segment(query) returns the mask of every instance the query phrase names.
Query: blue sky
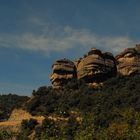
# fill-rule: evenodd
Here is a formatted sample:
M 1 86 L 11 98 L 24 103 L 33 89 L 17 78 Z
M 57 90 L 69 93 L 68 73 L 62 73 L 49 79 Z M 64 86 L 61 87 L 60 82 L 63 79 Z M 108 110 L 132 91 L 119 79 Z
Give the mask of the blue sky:
M 127 47 L 134 47 L 135 44 L 140 43 L 140 0 L 0 0 L 0 67 L 0 94 L 15 93 L 21 95 L 31 95 L 32 90 L 44 85 L 50 85 L 51 64 L 57 59 L 65 57 L 74 60 L 84 55 L 89 49 L 93 47 L 112 52 L 115 55 Z

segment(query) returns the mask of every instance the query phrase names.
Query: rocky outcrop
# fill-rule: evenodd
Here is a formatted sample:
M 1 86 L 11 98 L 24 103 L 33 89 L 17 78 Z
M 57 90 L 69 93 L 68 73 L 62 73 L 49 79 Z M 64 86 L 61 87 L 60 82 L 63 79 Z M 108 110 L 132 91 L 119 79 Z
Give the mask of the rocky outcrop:
M 51 81 L 54 88 L 59 88 L 61 87 L 69 81 L 73 79 L 80 79 L 84 80 L 87 84 L 97 87 L 98 85 L 102 85 L 102 81 L 103 82 L 109 78 L 114 76 L 118 73 L 117 72 L 123 75 L 127 75 L 140 74 L 140 45 L 136 45 L 136 47 L 134 48 L 128 48 L 114 58 L 114 57 L 111 53 L 107 52 L 104 53 L 97 49 L 91 49 L 84 57 L 77 60 L 78 61 L 73 62 L 67 59 L 61 59 L 56 61 L 52 67 Z M 117 66 L 116 68 L 116 64 L 117 62 Z
M 117 64 L 117 69 L 118 73 L 119 73 L 126 76 L 137 74 L 139 73 L 140 75 L 140 43 L 138 46 L 137 44 L 135 48 L 128 48 L 123 51 L 123 52 L 116 56 Z
M 87 82 L 85 83 L 93 84 L 102 82 L 108 78 L 116 74 L 116 66 L 115 59 L 112 54 L 107 52 L 108 53 L 102 53 L 100 50 L 96 49 L 91 49 L 88 53 L 88 54 L 84 56 L 85 57 L 76 62 L 77 71 L 77 75 L 78 79 L 83 79 Z
M 67 59 L 60 59 L 62 60 L 58 60 L 53 64 L 52 68 L 51 81 L 54 88 L 59 88 L 65 84 L 69 81 L 75 78 L 76 78 L 76 71 L 75 64 L 71 61 Z

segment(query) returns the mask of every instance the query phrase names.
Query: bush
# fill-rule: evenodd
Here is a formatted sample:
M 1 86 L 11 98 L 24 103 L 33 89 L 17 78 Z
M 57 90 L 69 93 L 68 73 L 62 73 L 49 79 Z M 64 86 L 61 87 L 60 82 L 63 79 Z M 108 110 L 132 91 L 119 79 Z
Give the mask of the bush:
M 118 75 L 118 76 L 109 80 L 105 82 L 105 86 L 101 89 L 94 89 L 90 88 L 82 81 L 74 81 L 70 82 L 60 90 L 56 90 L 52 88 L 48 87 L 42 87 L 33 93 L 34 97 L 26 103 L 25 108 L 27 110 L 32 114 L 37 115 L 42 115 L 46 117 L 46 119 L 40 127 L 35 127 L 36 139 L 45 139 L 70 140 L 113 140 L 125 140 L 123 139 L 132 140 L 138 140 L 140 136 L 140 87 L 140 76 L 133 76 L 125 77 Z M 59 117 L 63 119 L 63 121 L 55 120 L 57 121 L 49 120 L 47 116 L 54 116 Z

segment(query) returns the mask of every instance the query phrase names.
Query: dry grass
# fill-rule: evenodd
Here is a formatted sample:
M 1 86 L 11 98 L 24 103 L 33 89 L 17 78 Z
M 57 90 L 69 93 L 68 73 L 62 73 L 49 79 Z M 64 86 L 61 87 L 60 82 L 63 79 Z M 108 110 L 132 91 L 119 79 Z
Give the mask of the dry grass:
M 20 109 L 14 109 L 12 113 L 11 114 L 10 118 L 6 121 L 2 122 L 0 122 L 0 129 L 4 129 L 2 128 L 8 129 L 6 128 L 10 129 L 15 132 L 19 131 L 21 124 L 22 121 L 24 120 L 28 120 L 32 118 L 32 119 L 36 119 L 40 125 L 44 119 L 44 117 L 42 116 L 33 116 L 24 110 Z

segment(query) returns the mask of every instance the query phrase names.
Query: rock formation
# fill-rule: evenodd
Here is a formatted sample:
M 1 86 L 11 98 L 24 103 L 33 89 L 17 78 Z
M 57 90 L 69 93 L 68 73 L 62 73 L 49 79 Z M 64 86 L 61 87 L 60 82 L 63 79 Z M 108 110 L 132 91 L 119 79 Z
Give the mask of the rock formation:
M 137 44 L 135 48 L 128 48 L 123 51 L 123 52 L 116 56 L 117 64 L 117 69 L 118 73 L 119 73 L 126 76 L 132 75 L 138 73 L 136 74 L 140 73 L 140 43 L 138 46 Z
M 107 79 L 107 78 L 112 76 L 116 74 L 116 66 L 115 59 L 111 53 L 102 53 L 100 50 L 96 49 L 91 49 L 88 53 L 88 54 L 84 56 L 85 57 L 76 62 L 77 71 L 77 75 L 78 79 L 83 79 L 87 82 L 85 83 L 93 84 L 102 82 Z
M 140 45 L 136 45 L 136 47 L 134 48 L 128 48 L 123 51 L 123 52 L 116 56 L 116 60 L 114 57 L 111 53 L 107 52 L 104 53 L 97 49 L 91 49 L 84 57 L 77 60 L 78 61 L 73 62 L 67 59 L 61 59 L 56 61 L 52 67 L 51 81 L 53 85 L 54 88 L 59 88 L 63 86 L 64 84 L 73 79 L 81 79 L 85 81 L 86 83 L 95 87 L 102 83 L 103 82 L 107 79 L 117 74 L 117 72 L 123 75 L 132 75 L 136 73 L 138 74 L 139 73 L 140 75 Z M 116 64 L 117 62 L 117 66 L 116 68 Z
M 75 64 L 71 61 L 67 59 L 60 59 L 62 60 L 58 60 L 53 64 L 52 69 L 51 80 L 54 88 L 59 88 L 68 82 L 68 81 L 73 79 L 76 78 L 76 71 Z

